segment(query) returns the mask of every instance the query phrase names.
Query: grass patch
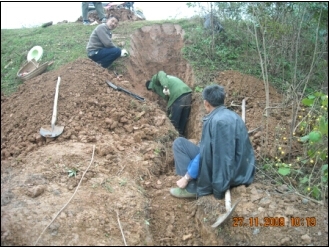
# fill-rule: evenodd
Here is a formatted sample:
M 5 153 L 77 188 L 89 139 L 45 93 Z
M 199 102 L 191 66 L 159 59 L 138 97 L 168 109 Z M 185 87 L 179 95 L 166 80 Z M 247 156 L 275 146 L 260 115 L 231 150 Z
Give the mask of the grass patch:
M 24 82 L 17 78 L 17 72 L 27 60 L 27 54 L 31 48 L 37 45 L 43 47 L 43 56 L 38 62 L 41 64 L 48 61 L 54 61 L 54 64 L 48 67 L 47 71 L 55 70 L 63 65 L 74 61 L 79 58 L 87 58 L 86 51 L 86 47 L 91 33 L 96 26 L 85 26 L 79 23 L 70 23 L 53 25 L 45 28 L 40 27 L 16 29 L 1 29 L 1 92 L 7 96 L 16 91 L 17 87 Z M 134 22 L 121 22 L 113 33 L 122 37 L 119 41 L 124 40 L 126 44 L 125 48 L 129 48 L 130 40 L 130 35 L 136 30 L 144 26 L 163 23 L 167 21 L 138 21 Z M 117 67 L 122 68 L 118 63 Z

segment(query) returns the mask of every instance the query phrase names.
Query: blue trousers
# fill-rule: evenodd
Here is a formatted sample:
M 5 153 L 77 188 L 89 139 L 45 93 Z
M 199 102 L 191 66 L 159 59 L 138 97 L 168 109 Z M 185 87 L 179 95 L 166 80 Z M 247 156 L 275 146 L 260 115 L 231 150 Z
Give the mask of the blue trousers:
M 173 149 L 175 165 L 176 174 L 182 176 L 186 174 L 188 166 L 191 160 L 193 160 L 200 151 L 200 148 L 196 145 L 185 138 L 181 137 L 177 137 L 173 143 Z M 191 193 L 196 193 L 197 184 L 197 180 L 191 180 L 186 187 L 186 190 Z
M 98 15 L 100 21 L 101 20 L 104 18 L 106 18 L 106 16 L 104 12 L 104 9 L 101 2 L 93 2 L 94 5 Z M 82 2 L 82 13 L 83 21 L 87 21 L 88 19 L 88 14 L 89 2 Z
M 97 54 L 94 54 L 91 56 L 88 55 L 88 57 L 97 63 L 101 64 L 102 67 L 105 68 L 109 67 L 115 60 L 121 56 L 121 49 L 116 47 L 112 47 L 110 48 L 103 48 L 99 50 Z

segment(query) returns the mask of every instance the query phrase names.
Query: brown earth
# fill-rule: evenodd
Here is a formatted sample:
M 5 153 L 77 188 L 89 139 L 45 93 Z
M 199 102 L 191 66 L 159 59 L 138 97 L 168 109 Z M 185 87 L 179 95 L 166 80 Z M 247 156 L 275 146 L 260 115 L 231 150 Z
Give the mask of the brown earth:
M 118 8 L 114 9 L 110 9 L 104 10 L 107 18 L 114 15 L 119 18 L 120 22 L 135 21 L 137 21 L 142 20 L 140 16 L 136 15 L 134 12 L 124 8 Z M 96 22 L 100 23 L 100 21 L 96 10 L 93 10 L 88 12 L 88 18 L 91 23 Z M 77 22 L 82 22 L 83 20 L 82 16 L 80 16 L 77 20 Z
M 172 246 L 234 245 L 271 246 L 275 245 L 298 246 L 310 245 L 319 246 L 328 246 L 328 206 L 319 204 L 295 194 L 284 184 L 279 186 L 267 176 L 257 169 L 255 182 L 247 188 L 242 186 L 232 190 L 232 201 L 241 200 L 233 216 L 245 218 L 244 225 L 235 226 L 237 219 L 231 218 L 215 230 L 210 227 L 224 208 L 224 200 L 215 200 L 212 195 L 195 200 L 176 199 L 170 196 L 169 189 L 175 186 L 178 178 L 174 172 L 174 164 L 171 144 L 178 134 L 166 116 L 164 108 L 165 103 L 152 93 L 145 89 L 145 81 L 158 71 L 163 70 L 182 79 L 193 88 L 196 82 L 191 67 L 182 57 L 180 51 L 184 44 L 184 32 L 179 25 L 165 24 L 143 27 L 130 36 L 130 57 L 119 59 L 119 65 L 123 65 L 121 82 L 114 73 L 115 67 L 104 69 L 87 58 L 79 59 L 56 70 L 46 72 L 22 84 L 16 93 L 9 97 L 1 96 L 1 246 L 28 246 L 32 245 L 53 246 L 107 246 L 138 245 Z M 214 81 L 224 86 L 228 94 L 226 105 L 241 114 L 241 101 L 246 98 L 246 124 L 249 130 L 262 127 L 250 135 L 260 166 L 262 158 L 276 156 L 278 143 L 278 129 L 281 135 L 288 135 L 290 110 L 284 108 L 282 96 L 271 87 L 270 94 L 272 111 L 267 123 L 264 116 L 265 94 L 262 81 L 235 71 L 224 71 L 217 74 Z M 40 127 L 50 125 L 56 81 L 60 75 L 61 79 L 59 94 L 57 124 L 65 127 L 64 132 L 56 139 L 42 137 L 39 133 Z M 204 114 L 200 93 L 193 93 L 193 105 L 188 127 L 188 138 L 199 141 L 201 132 L 201 119 Z M 145 98 L 144 103 L 126 94 L 107 87 L 106 79 Z M 292 226 L 291 217 L 305 219 L 299 227 Z M 275 217 L 283 217 L 284 227 L 275 226 Z M 256 227 L 249 224 L 249 218 L 258 219 L 260 224 Z M 265 217 L 269 217 L 273 226 L 259 226 L 265 222 Z M 310 217 L 314 217 L 316 222 L 313 227 L 307 225 Z M 69 169 L 78 171 L 76 176 L 68 176 Z M 282 141 L 279 145 L 284 148 L 289 146 Z M 121 37 L 114 37 L 118 42 Z

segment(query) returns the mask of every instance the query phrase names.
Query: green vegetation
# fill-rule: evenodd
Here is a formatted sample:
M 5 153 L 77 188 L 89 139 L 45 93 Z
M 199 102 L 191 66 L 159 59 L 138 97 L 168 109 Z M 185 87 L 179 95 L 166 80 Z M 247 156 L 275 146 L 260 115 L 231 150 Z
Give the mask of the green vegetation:
M 69 177 L 73 177 L 74 176 L 75 178 L 79 170 L 76 168 L 67 168 L 68 176 Z
M 327 40 L 328 34 L 328 3 L 320 2 L 253 2 L 216 2 L 208 4 L 209 10 L 218 17 L 225 31 L 218 33 L 203 28 L 203 19 L 199 17 L 193 18 L 194 25 L 184 25 L 186 44 L 182 52 L 192 66 L 197 78 L 195 92 L 199 92 L 204 86 L 204 82 L 212 82 L 215 72 L 226 70 L 235 70 L 258 77 L 263 80 L 266 93 L 266 107 L 271 107 L 271 100 L 269 94 L 269 82 L 285 95 L 287 102 L 292 103 L 285 108 L 291 108 L 293 118 L 290 130 L 290 136 L 282 135 L 287 132 L 278 126 L 276 144 L 276 158 L 265 158 L 259 162 L 264 173 L 279 184 L 285 183 L 289 185 L 290 189 L 298 191 L 317 199 L 324 199 L 327 193 L 328 171 L 328 96 L 323 93 L 323 89 L 327 91 L 328 73 L 328 62 L 327 58 L 328 46 Z M 298 151 L 299 156 L 293 156 L 293 141 L 299 140 L 305 143 L 303 151 Z M 189 3 L 190 7 L 201 5 L 198 3 Z M 267 108 L 265 117 L 271 113 Z
M 304 156 L 301 158 L 298 156 L 294 164 L 297 166 L 302 167 L 308 164 L 312 169 L 311 173 L 304 175 L 300 179 L 300 187 L 305 193 L 310 192 L 313 197 L 317 199 L 324 199 L 324 193 L 328 185 L 328 96 L 316 91 L 315 93 L 308 96 L 302 100 L 303 105 L 309 109 L 309 111 L 305 119 L 302 119 L 301 124 L 296 130 L 303 136 L 299 140 L 304 143 Z
M 35 46 L 41 46 L 44 50 L 42 59 L 38 61 L 40 64 L 47 62 L 54 61 L 53 65 L 49 66 L 47 70 L 54 70 L 66 64 L 74 61 L 79 58 L 86 58 L 86 46 L 90 35 L 95 26 L 85 26 L 80 23 L 69 23 L 54 25 L 44 28 L 40 27 L 34 28 L 10 29 L 1 29 L 1 92 L 6 95 L 13 93 L 22 82 L 17 77 L 17 73 L 22 66 L 27 60 L 27 55 L 30 49 Z M 122 23 L 116 30 L 116 34 L 121 34 L 127 37 L 135 30 L 146 25 L 151 25 L 160 22 L 150 21 L 142 21 L 136 22 Z M 127 40 L 125 44 L 129 45 L 129 40 Z
M 127 183 L 127 179 L 125 178 L 123 178 L 119 183 L 120 186 L 125 186 Z
M 318 200 L 326 198 L 326 193 L 328 189 L 328 96 L 320 92 L 316 92 L 302 99 L 303 108 L 301 109 L 301 113 L 298 117 L 299 123 L 295 126 L 292 139 L 297 140 L 303 144 L 303 150 L 298 152 L 299 155 L 289 160 L 286 159 L 286 152 L 281 144 L 287 141 L 287 137 L 280 135 L 281 129 L 278 127 L 277 144 L 275 144 L 277 151 L 275 159 L 271 160 L 267 158 L 264 161 L 262 168 L 267 174 L 275 178 L 278 184 L 287 183 L 291 188 L 310 196 Z
M 114 190 L 110 184 L 111 183 L 111 179 L 107 178 L 109 179 L 106 179 L 105 181 L 101 183 L 101 186 L 109 192 L 109 193 L 113 193 L 114 191 Z
M 200 92 L 199 93 L 203 91 L 203 88 L 199 86 L 196 86 L 194 90 L 194 92 L 198 92 L 196 93 Z
M 159 155 L 161 151 L 161 149 L 160 148 L 156 148 L 154 151 L 155 156 L 156 155 Z
M 214 15 L 218 16 L 225 31 L 218 33 L 203 29 L 203 19 L 199 17 L 193 18 L 189 24 L 181 24 L 186 32 L 186 40 L 188 45 L 184 47 L 183 54 L 189 61 L 199 78 L 209 77 L 207 81 L 211 81 L 215 72 L 226 70 L 237 70 L 263 79 L 263 73 L 267 75 L 267 79 L 274 84 L 280 90 L 285 91 L 292 87 L 294 91 L 315 90 L 320 89 L 327 78 L 328 66 L 326 58 L 327 48 L 328 16 L 328 3 L 323 2 L 301 3 L 267 2 L 259 3 L 237 2 L 216 2 L 208 3 L 213 11 Z M 198 3 L 189 3 L 191 7 L 201 5 Z

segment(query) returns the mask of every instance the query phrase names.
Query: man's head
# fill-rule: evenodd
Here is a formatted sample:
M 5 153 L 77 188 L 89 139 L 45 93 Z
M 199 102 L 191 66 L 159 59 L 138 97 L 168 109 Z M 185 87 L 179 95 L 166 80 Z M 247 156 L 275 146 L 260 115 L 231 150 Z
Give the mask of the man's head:
M 208 113 L 212 111 L 212 109 L 222 105 L 224 104 L 225 96 L 225 91 L 223 87 L 218 85 L 212 85 L 205 87 L 202 93 L 203 98 L 205 107 Z
M 147 90 L 151 90 L 149 87 L 149 85 L 151 81 L 149 79 L 148 82 L 147 80 L 145 85 L 147 89 Z
M 118 24 L 119 20 L 120 19 L 116 16 L 111 16 L 107 21 L 107 23 L 106 23 L 109 28 L 110 29 L 112 30 L 116 28 Z

